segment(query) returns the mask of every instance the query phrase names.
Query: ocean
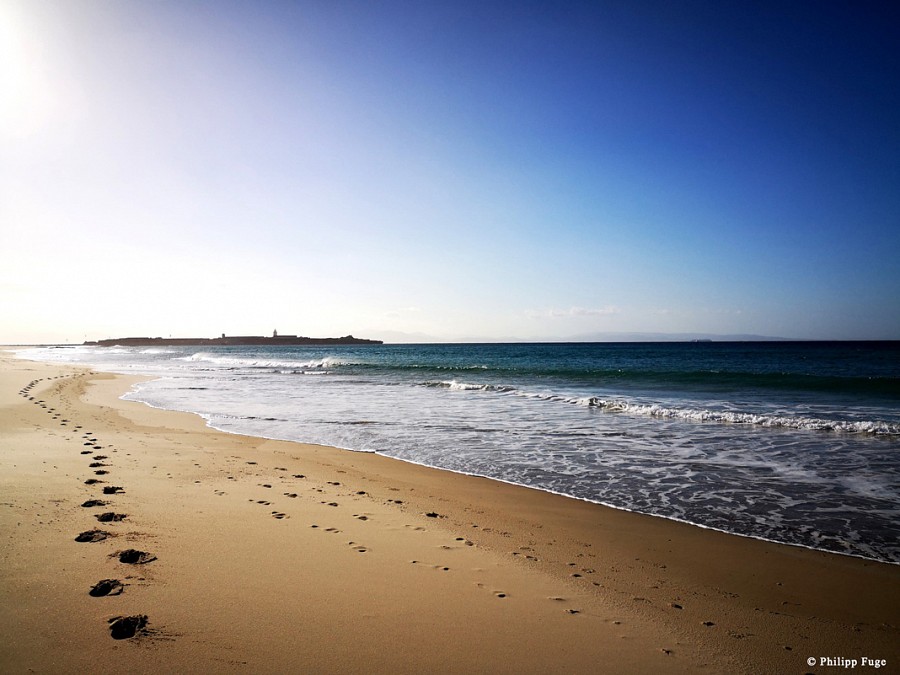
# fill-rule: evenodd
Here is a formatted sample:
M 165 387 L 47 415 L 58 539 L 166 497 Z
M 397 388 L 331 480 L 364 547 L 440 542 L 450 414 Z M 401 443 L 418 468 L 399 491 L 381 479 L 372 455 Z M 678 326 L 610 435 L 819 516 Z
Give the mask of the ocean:
M 39 347 L 18 352 L 24 358 L 89 365 L 101 370 L 155 376 L 124 396 L 156 407 L 198 413 L 215 429 L 263 437 L 328 445 L 506 481 L 598 503 L 742 535 L 900 564 L 900 342 L 711 343 L 430 344 L 309 347 Z

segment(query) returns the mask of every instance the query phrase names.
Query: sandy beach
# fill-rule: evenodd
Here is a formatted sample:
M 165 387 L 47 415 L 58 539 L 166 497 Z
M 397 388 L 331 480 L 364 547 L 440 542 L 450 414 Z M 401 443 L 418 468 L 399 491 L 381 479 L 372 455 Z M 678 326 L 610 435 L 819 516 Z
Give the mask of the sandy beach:
M 370 454 L 228 434 L 208 429 L 200 416 L 159 410 L 120 398 L 138 378 L 20 360 L 5 350 L 0 363 L 0 671 L 53 673 L 176 672 L 319 673 L 531 672 L 538 673 L 818 673 L 874 671 L 863 659 L 883 664 L 879 672 L 900 672 L 900 566 L 770 543 L 617 510 L 504 483 L 435 470 Z

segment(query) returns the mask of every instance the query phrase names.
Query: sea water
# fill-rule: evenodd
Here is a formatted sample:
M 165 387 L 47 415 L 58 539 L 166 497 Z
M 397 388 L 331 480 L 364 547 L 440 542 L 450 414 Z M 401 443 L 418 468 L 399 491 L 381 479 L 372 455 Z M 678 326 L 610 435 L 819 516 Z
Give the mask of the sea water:
M 619 508 L 674 519 L 737 534 L 900 564 L 900 342 L 713 343 L 442 344 L 305 347 L 160 347 L 156 348 L 80 347 L 33 348 L 19 353 L 26 358 L 86 364 L 109 371 L 154 375 L 156 379 L 139 385 L 125 397 L 162 408 L 200 413 L 214 429 L 263 437 L 323 444 L 511 482 Z

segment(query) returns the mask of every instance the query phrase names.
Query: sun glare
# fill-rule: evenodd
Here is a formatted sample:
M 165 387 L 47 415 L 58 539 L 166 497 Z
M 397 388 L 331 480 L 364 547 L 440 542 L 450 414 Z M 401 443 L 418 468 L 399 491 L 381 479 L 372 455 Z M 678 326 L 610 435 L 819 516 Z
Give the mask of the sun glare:
M 32 29 L 14 3 L 0 4 L 0 128 L 4 136 L 16 138 L 31 135 L 43 125 L 49 114 L 54 94 L 44 71 L 44 62 Z

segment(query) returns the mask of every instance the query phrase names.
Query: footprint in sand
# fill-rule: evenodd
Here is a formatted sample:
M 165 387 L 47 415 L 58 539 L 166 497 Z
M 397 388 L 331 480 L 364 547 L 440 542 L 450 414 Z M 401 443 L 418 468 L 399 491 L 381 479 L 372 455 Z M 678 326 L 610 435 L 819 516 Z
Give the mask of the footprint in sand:
M 107 538 L 114 535 L 108 532 L 96 529 L 80 533 L 75 539 L 76 542 L 83 542 L 91 543 L 105 540 Z
M 117 556 L 120 562 L 127 564 L 145 564 L 157 560 L 156 556 L 150 553 L 133 549 L 129 549 L 112 554 L 113 556 Z
M 103 488 L 103 494 L 118 494 L 124 492 L 124 488 L 117 486 L 107 486 Z
M 127 517 L 127 514 L 123 514 L 111 512 L 106 512 L 101 514 L 96 514 L 95 517 L 98 521 L 103 522 L 119 522 L 123 520 Z
M 103 506 L 107 505 L 107 502 L 100 500 L 95 499 L 91 499 L 82 503 L 81 506 L 86 508 L 93 507 Z
M 124 590 L 124 586 L 118 579 L 105 579 L 100 581 L 92 587 L 88 594 L 94 597 L 102 597 L 122 594 Z
M 287 514 L 280 512 L 272 511 L 272 516 L 277 519 L 281 519 L 288 518 Z
M 148 617 L 145 615 L 134 615 L 132 616 L 120 616 L 109 619 L 111 638 L 118 640 L 132 638 L 140 631 L 144 630 L 148 622 Z
M 432 565 L 431 567 L 436 570 L 443 571 L 450 571 L 450 568 L 445 566 L 437 565 Z M 421 562 L 418 560 L 411 560 L 410 563 L 413 564 L 418 564 Z

